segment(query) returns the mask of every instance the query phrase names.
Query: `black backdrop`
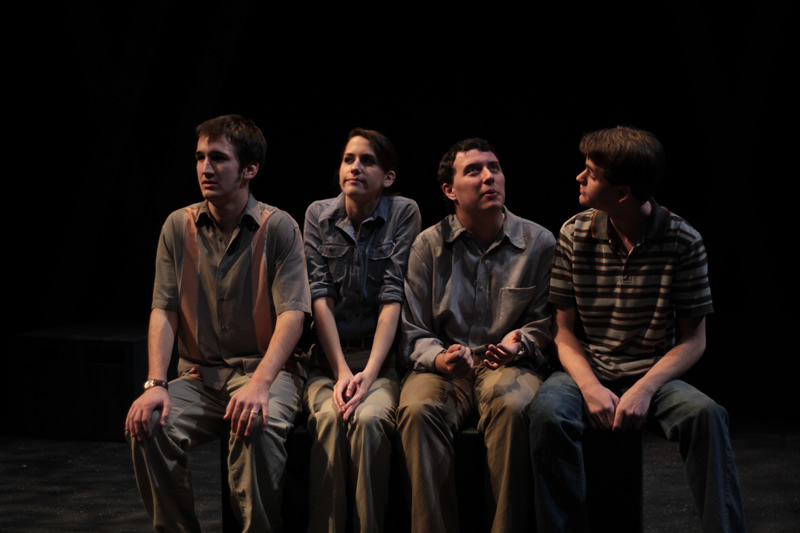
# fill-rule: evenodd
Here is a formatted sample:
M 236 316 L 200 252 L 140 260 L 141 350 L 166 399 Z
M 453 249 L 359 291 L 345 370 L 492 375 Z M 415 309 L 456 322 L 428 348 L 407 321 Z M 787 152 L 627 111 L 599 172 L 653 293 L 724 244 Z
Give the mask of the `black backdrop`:
M 668 176 L 655 199 L 691 222 L 704 236 L 709 253 L 716 312 L 709 320 L 709 350 L 690 378 L 730 408 L 760 416 L 788 410 L 790 364 L 798 356 L 787 340 L 798 315 L 794 302 L 799 293 L 789 247 L 797 242 L 788 213 L 794 202 L 793 162 L 795 103 L 796 44 L 783 2 L 746 5 L 666 2 L 659 6 L 542 8 L 537 6 L 391 5 L 279 8 L 272 4 L 184 5 L 167 2 L 142 2 L 122 7 L 56 6 L 18 21 L 21 38 L 8 43 L 11 95 L 5 103 L 16 141 L 5 182 L 7 212 L 19 223 L 6 226 L 12 237 L 11 331 L 15 333 L 47 327 L 88 323 L 147 323 L 159 226 L 171 210 L 199 200 L 193 161 L 195 124 L 219 114 L 240 113 L 256 120 L 268 140 L 267 164 L 251 187 L 257 198 L 287 210 L 301 224 L 308 203 L 331 195 L 339 154 L 350 127 L 381 129 L 395 144 L 401 159 L 397 191 L 418 201 L 426 228 L 446 213 L 434 180 L 438 160 L 454 141 L 471 136 L 485 136 L 497 149 L 507 178 L 508 208 L 556 232 L 563 221 L 580 209 L 574 177 L 583 167 L 576 145 L 584 132 L 623 123 L 653 131 L 667 148 Z

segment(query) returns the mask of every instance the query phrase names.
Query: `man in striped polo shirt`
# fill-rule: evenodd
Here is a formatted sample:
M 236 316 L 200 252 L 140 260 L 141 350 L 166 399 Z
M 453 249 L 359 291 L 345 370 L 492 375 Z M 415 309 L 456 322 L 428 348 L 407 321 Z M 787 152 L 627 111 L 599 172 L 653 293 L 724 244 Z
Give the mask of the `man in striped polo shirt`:
M 701 356 L 705 349 L 705 316 L 713 311 L 707 275 L 707 257 L 700 235 L 685 220 L 659 206 L 651 197 L 664 172 L 664 148 L 651 133 L 624 126 L 586 134 L 580 144 L 586 167 L 576 178 L 580 191 L 579 201 L 587 210 L 569 219 L 561 228 L 551 279 L 550 300 L 554 307 L 554 342 L 564 371 L 555 372 L 541 387 L 531 410 L 531 439 L 538 531 L 584 531 L 589 530 L 581 437 L 587 424 L 593 428 L 617 431 L 642 427 L 645 422 L 668 439 L 678 441 L 694 500 L 706 531 L 741 531 L 745 529 L 738 479 L 728 435 L 726 410 L 695 388 L 679 379 Z

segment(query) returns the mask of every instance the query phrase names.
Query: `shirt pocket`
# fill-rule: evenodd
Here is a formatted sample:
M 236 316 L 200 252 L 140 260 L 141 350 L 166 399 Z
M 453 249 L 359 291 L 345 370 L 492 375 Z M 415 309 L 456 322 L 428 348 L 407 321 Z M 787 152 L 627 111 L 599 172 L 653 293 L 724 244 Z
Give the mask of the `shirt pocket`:
M 326 259 L 329 271 L 334 282 L 338 284 L 342 282 L 347 270 L 348 252 L 350 248 L 348 245 L 338 244 L 331 244 L 327 243 L 319 246 L 319 254 Z
M 500 303 L 497 324 L 505 328 L 509 328 L 518 327 L 523 325 L 520 321 L 535 296 L 536 286 L 516 288 L 502 288 L 500 294 Z
M 382 285 L 385 273 L 395 249 L 395 242 L 391 241 L 377 246 L 371 247 L 368 252 L 368 277 L 373 284 Z

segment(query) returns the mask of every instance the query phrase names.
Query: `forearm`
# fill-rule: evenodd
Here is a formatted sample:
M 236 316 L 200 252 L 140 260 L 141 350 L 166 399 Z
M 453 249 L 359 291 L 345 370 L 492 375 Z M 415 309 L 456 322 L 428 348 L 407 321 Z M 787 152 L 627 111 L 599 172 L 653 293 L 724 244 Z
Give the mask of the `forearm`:
M 380 309 L 374 338 L 369 360 L 364 372 L 371 377 L 373 381 L 382 367 L 394 340 L 400 315 L 401 306 L 399 302 L 390 303 L 382 305 Z
M 275 329 L 266 352 L 250 380 L 266 385 L 268 388 L 273 382 L 296 346 L 301 334 L 305 315 L 302 311 L 290 310 L 278 315 Z
M 564 330 L 557 327 L 554 342 L 559 360 L 566 371 L 579 387 L 583 391 L 591 387 L 601 385 L 594 372 L 586 356 L 582 345 L 571 331 Z
M 577 309 L 573 307 L 568 308 L 555 306 L 555 318 L 553 322 L 554 342 L 559 360 L 566 371 L 579 387 L 584 395 L 594 387 L 602 386 L 593 371 L 590 363 L 586 356 L 584 348 L 574 333 L 577 316 Z
M 685 319 L 681 321 L 681 340 L 658 361 L 634 386 L 652 396 L 658 389 L 666 383 L 681 376 L 691 368 L 700 358 L 704 353 L 706 344 L 705 329 L 705 318 L 698 319 Z
M 334 304 L 333 299 L 329 297 L 315 299 L 313 304 L 313 309 L 315 325 L 318 337 L 322 346 L 323 352 L 337 380 L 341 371 L 349 368 L 344 357 L 333 311 Z
M 156 308 L 151 311 L 148 334 L 148 378 L 166 381 L 169 364 L 171 359 L 172 351 L 178 326 L 178 313 Z

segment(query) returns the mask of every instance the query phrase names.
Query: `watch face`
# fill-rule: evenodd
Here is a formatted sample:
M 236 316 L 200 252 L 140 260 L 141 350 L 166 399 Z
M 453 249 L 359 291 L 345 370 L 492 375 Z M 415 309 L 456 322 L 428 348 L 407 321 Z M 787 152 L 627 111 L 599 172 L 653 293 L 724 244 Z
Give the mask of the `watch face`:
M 153 380 L 147 380 L 144 384 L 144 390 L 148 390 L 148 389 L 153 387 L 154 385 L 154 384 Z

